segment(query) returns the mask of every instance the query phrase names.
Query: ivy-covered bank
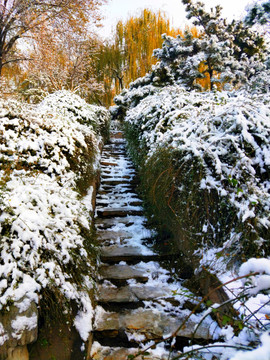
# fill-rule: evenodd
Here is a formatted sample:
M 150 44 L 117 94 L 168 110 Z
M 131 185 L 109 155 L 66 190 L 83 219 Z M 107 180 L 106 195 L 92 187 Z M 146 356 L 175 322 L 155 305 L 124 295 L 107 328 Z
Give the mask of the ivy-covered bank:
M 60 91 L 45 98 L 40 104 L 33 106 L 15 101 L 0 100 L 0 146 L 1 150 L 0 161 L 1 165 L 0 176 L 0 232 L 1 236 L 0 249 L 1 254 L 0 273 L 0 358 L 6 359 L 8 349 L 25 345 L 25 333 L 35 331 L 30 337 L 31 341 L 35 340 L 39 319 L 68 318 L 78 331 L 83 341 L 87 341 L 91 326 L 92 313 L 91 290 L 93 285 L 91 275 L 94 271 L 95 255 L 94 241 L 90 231 L 93 212 L 93 196 L 102 144 L 108 135 L 109 127 L 109 115 L 106 109 L 89 105 L 76 95 L 65 91 Z M 7 317 L 12 313 L 12 319 Z

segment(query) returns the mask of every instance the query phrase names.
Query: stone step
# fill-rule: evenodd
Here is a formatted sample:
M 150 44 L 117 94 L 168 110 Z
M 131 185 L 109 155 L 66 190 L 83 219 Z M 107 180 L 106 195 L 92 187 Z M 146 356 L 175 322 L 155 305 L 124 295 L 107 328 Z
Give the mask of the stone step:
M 125 261 L 129 263 L 133 263 L 142 261 L 146 262 L 153 261 L 158 261 L 171 259 L 173 255 L 171 253 L 157 254 L 142 254 L 142 251 L 140 247 L 134 247 L 126 245 L 127 246 L 120 246 L 117 244 L 113 244 L 113 241 L 108 243 L 108 240 L 106 245 L 101 248 L 100 258 L 102 262 L 111 263 L 116 263 L 121 261 Z M 121 245 L 125 245 L 125 241 L 121 240 L 120 243 Z
M 122 195 L 129 196 L 124 194 L 130 194 L 128 195 L 132 196 L 136 195 L 131 187 L 124 188 L 126 189 L 122 189 L 121 191 L 116 191 L 111 188 L 103 189 L 102 188 L 99 190 L 99 194 L 102 195 L 109 197 L 113 196 Z
M 139 349 L 137 348 L 110 347 L 101 345 L 97 342 L 94 342 L 92 347 L 91 349 L 90 358 L 93 360 L 125 360 L 129 359 L 131 355 L 135 355 L 134 356 L 138 353 Z M 154 354 L 150 349 L 148 352 L 149 355 L 142 355 L 136 356 L 136 360 L 168 360 L 170 354 L 164 350 L 164 354 L 162 355 L 154 355 Z M 176 353 L 174 356 L 177 355 Z
M 131 182 L 131 180 L 129 179 L 114 179 L 110 178 L 112 179 L 102 179 L 102 183 L 103 187 L 105 185 L 109 185 L 113 186 L 123 184 L 130 184 Z
M 126 202 L 127 198 L 127 196 L 125 196 L 114 198 L 113 195 L 110 201 L 108 198 L 97 198 L 96 201 L 96 206 L 100 207 L 110 207 L 112 206 L 117 207 L 113 205 L 110 204 L 121 204 L 116 206 L 118 207 L 125 207 L 129 206 L 134 207 L 141 207 L 142 203 L 142 201 L 136 199 L 133 201 Z
M 135 221 L 139 218 L 137 217 L 133 217 L 135 218 L 129 217 L 123 217 L 117 218 L 107 218 L 103 219 L 101 218 L 97 218 L 95 219 L 95 223 L 98 227 L 102 229 L 103 228 L 112 227 L 120 223 L 126 225 L 127 227 L 134 224 L 134 220 Z
M 118 137 L 120 138 L 116 138 L 112 137 L 111 136 L 110 143 L 115 144 L 126 144 L 126 140 L 122 138 Z
M 155 300 L 163 298 L 171 298 L 173 295 L 172 291 L 167 285 L 162 284 L 158 287 L 145 284 L 133 285 L 118 287 L 101 284 L 98 288 L 97 301 L 101 303 L 126 303 L 144 301 Z
M 126 180 L 131 179 L 134 177 L 131 174 L 127 175 L 121 175 L 120 173 L 118 174 L 114 173 L 112 177 L 112 174 L 111 173 L 105 174 L 102 173 L 101 176 L 101 181 L 106 180 Z
M 123 137 L 123 131 L 119 130 L 117 131 L 111 131 L 110 138 L 111 139 L 122 139 Z
M 144 335 L 145 340 L 161 339 L 165 336 L 177 332 L 177 336 L 199 339 L 203 339 L 207 340 L 211 339 L 210 329 L 210 325 L 218 326 L 209 316 L 202 320 L 199 326 L 197 326 L 200 321 L 200 316 L 191 316 L 187 319 L 189 312 L 184 309 L 182 313 L 178 311 L 177 315 L 169 312 L 161 311 L 163 310 L 139 308 L 134 310 L 124 309 L 120 312 L 113 312 L 105 311 L 100 305 L 96 309 L 97 315 L 95 319 L 94 331 L 117 331 L 122 330 L 128 333 L 139 335 Z M 184 325 L 182 324 L 186 321 Z
M 137 194 L 134 192 L 134 188 L 128 185 L 119 189 L 113 188 L 115 187 L 107 186 L 103 187 L 103 186 L 100 187 L 99 192 L 100 195 L 105 195 L 108 197 L 115 196 L 119 195 L 128 194 L 131 196 L 133 196 Z M 126 197 L 129 195 L 125 195 Z
M 109 146 L 103 147 L 102 152 L 102 157 L 103 155 L 103 154 L 108 152 L 112 153 L 116 153 L 119 152 L 124 153 L 125 156 L 129 156 L 127 154 L 126 148 L 126 144 L 124 142 L 121 142 L 117 143 L 112 143 L 107 145 Z
M 133 166 L 131 162 L 130 162 L 128 158 L 121 156 L 106 156 L 102 157 L 102 162 L 111 164 L 117 163 L 117 165 L 120 169 L 120 162 L 124 162 L 127 164 L 125 165 L 130 165 L 133 169 Z M 103 164 L 100 165 L 104 166 Z
M 141 209 L 135 209 L 127 207 L 122 207 L 124 208 L 109 208 L 97 209 L 97 216 L 102 218 L 119 217 L 124 217 L 134 215 L 143 215 L 143 210 Z
M 99 274 L 101 278 L 101 279 L 114 280 L 123 280 L 136 279 L 142 281 L 146 281 L 149 279 L 147 274 L 146 274 L 144 269 L 139 269 L 141 268 L 127 265 L 114 264 L 116 265 L 101 265 L 99 269 Z
M 135 194 L 136 193 L 130 193 L 133 195 L 132 197 L 125 194 L 123 194 L 120 196 L 114 196 L 112 193 L 111 196 L 101 197 L 97 197 L 96 200 L 96 205 L 99 205 L 105 207 L 132 207 L 137 207 L 135 208 L 141 207 L 143 203 L 141 199 L 136 199 Z M 115 206 L 116 203 L 121 205 L 119 205 Z
M 108 231 L 101 230 L 97 231 L 97 237 L 99 241 L 103 241 L 108 240 L 115 241 L 119 240 L 119 241 L 132 238 L 133 235 L 130 232 L 126 231 Z
M 123 149 L 117 148 L 119 149 L 111 148 L 107 148 L 109 149 L 104 149 L 102 153 L 103 158 L 105 156 L 116 156 L 120 155 L 125 157 L 126 159 L 127 157 L 125 149 Z
M 107 161 L 102 161 L 100 162 L 101 166 L 117 166 L 119 165 L 115 162 Z
M 111 303 L 121 303 L 138 302 L 139 300 L 131 290 L 129 286 L 119 287 L 121 288 L 108 286 L 100 285 L 98 289 L 97 300 L 98 302 Z
M 122 184 L 116 185 L 114 186 L 105 184 L 101 184 L 99 191 L 100 195 L 104 191 L 115 193 L 115 195 L 126 193 L 128 189 L 133 195 L 137 195 L 136 194 L 134 190 L 134 186 L 131 186 L 133 185 L 126 183 L 128 184 Z M 123 185 L 124 186 L 119 186 L 119 185 Z
M 160 260 L 161 256 L 160 255 L 149 252 L 149 254 L 143 254 L 142 252 L 142 248 L 140 247 L 124 246 L 115 245 L 111 245 L 113 246 L 105 246 L 101 248 L 101 250 L 100 257 L 102 262 L 113 262 L 128 261 L 126 262 L 134 261 L 138 261 L 136 262 L 142 261 L 146 262 L 154 260 Z
M 122 193 L 119 191 L 115 191 L 115 194 L 112 195 L 112 193 L 110 196 L 102 194 L 99 193 L 96 198 L 98 200 L 106 200 L 109 202 L 117 201 L 118 200 L 122 200 L 134 202 L 142 202 L 142 201 L 138 196 L 134 190 L 131 190 L 130 195 L 129 193 L 128 199 L 126 193 Z
M 110 204 L 107 200 L 97 200 L 96 203 L 96 209 L 111 208 L 119 207 L 122 208 L 137 207 L 135 208 L 141 207 L 142 203 L 140 202 L 128 202 L 130 203 L 125 202 L 124 197 L 123 199 L 113 200 L 112 200 Z
M 102 156 L 103 160 L 106 161 L 117 161 L 119 160 L 128 162 L 128 158 L 125 156 L 121 154 L 117 154 L 111 153 L 109 154 L 104 154 L 104 156 Z

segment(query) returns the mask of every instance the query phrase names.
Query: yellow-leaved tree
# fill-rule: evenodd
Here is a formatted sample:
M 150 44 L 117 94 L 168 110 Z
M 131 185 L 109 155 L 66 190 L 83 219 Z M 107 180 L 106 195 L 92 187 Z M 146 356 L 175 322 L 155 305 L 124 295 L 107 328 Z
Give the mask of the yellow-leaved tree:
M 157 61 L 152 55 L 154 49 L 162 46 L 163 39 L 161 35 L 165 33 L 172 36 L 176 36 L 178 34 L 182 34 L 181 30 L 172 28 L 169 20 L 162 11 L 154 12 L 148 9 L 144 9 L 139 16 L 132 16 L 126 22 L 120 21 L 117 23 L 113 39 L 112 41 L 107 41 L 101 46 L 96 65 L 98 75 L 100 80 L 104 83 L 105 95 L 100 101 L 106 105 L 110 105 L 115 94 L 119 93 L 123 88 L 128 86 L 129 83 L 137 78 L 145 75 Z

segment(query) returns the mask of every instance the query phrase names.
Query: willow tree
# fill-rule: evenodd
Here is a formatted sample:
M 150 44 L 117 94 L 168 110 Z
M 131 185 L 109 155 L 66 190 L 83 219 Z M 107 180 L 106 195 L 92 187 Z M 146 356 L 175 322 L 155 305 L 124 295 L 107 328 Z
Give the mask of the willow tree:
M 120 21 L 116 24 L 113 40 L 104 44 L 101 48 L 97 63 L 97 71 L 101 80 L 105 84 L 106 92 L 106 99 L 103 99 L 103 103 L 110 104 L 114 95 L 118 93 L 131 82 L 140 77 L 145 75 L 157 61 L 152 55 L 154 50 L 162 45 L 163 40 L 161 35 L 165 33 L 174 36 L 182 32 L 174 29 L 170 26 L 169 20 L 163 12 L 159 11 L 156 13 L 148 9 L 144 9 L 139 16 L 132 16 L 126 22 Z
M 127 85 L 132 81 L 148 72 L 156 61 L 152 56 L 154 49 L 161 46 L 162 42 L 162 34 L 166 33 L 169 35 L 174 35 L 179 32 L 171 28 L 169 20 L 163 12 L 159 11 L 156 13 L 148 9 L 144 9 L 138 17 L 130 17 L 126 23 L 120 22 L 117 24 L 115 40 L 115 46 L 121 50 L 119 51 L 124 53 L 125 65 L 124 63 L 125 75 L 123 78 L 123 85 Z

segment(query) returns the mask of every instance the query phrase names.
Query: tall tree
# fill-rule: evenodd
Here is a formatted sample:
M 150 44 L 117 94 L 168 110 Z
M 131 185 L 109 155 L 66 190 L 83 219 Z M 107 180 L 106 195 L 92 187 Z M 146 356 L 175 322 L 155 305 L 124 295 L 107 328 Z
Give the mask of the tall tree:
M 163 12 L 159 11 L 155 13 L 148 9 L 144 9 L 138 17 L 130 17 L 126 23 L 119 22 L 116 30 L 115 45 L 120 51 L 124 53 L 125 62 L 124 67 L 125 70 L 124 85 L 128 85 L 132 81 L 148 72 L 156 61 L 152 56 L 153 50 L 162 45 L 162 39 L 161 35 L 165 33 L 169 35 L 175 35 L 181 32 L 171 28 L 169 20 Z
M 154 49 L 162 45 L 162 34 L 176 35 L 182 32 L 172 28 L 168 19 L 162 11 L 155 12 L 148 9 L 144 9 L 139 16 L 132 16 L 126 22 L 120 21 L 117 24 L 112 42 L 107 42 L 100 50 L 99 59 L 97 63 L 97 67 L 100 80 L 104 82 L 107 91 L 105 91 L 106 95 L 105 103 L 110 105 L 114 95 L 118 93 L 132 81 L 146 74 L 157 61 L 152 55 Z
M 235 86 L 247 80 L 257 71 L 261 70 L 261 66 L 264 55 L 264 41 L 261 36 L 251 30 L 241 22 L 233 22 L 228 25 L 226 21 L 221 17 L 221 7 L 219 6 L 209 12 L 206 11 L 203 3 L 190 0 L 181 0 L 186 6 L 187 18 L 192 19 L 194 25 L 201 29 L 201 36 L 194 38 L 187 32 L 181 37 L 174 38 L 167 35 L 162 48 L 155 51 L 155 56 L 162 61 L 163 66 L 169 64 L 176 81 L 182 83 L 190 88 L 197 87 L 202 87 L 201 78 L 209 79 L 210 83 L 210 89 L 217 85 L 222 86 L 229 83 Z
M 33 61 L 27 64 L 26 69 L 27 77 L 20 86 L 20 91 L 26 99 L 37 100 L 40 94 L 52 92 L 61 89 L 76 90 L 82 97 L 90 99 L 92 95 L 102 91 L 102 84 L 97 83 L 93 59 L 97 51 L 99 44 L 99 40 L 92 36 L 90 37 L 86 29 L 84 33 L 80 29 L 80 34 L 69 31 L 65 31 L 65 29 L 55 29 L 43 24 L 41 29 L 34 35 L 34 48 L 30 55 Z
M 67 26 L 71 29 L 76 26 L 77 28 L 84 27 L 89 20 L 95 21 L 99 21 L 99 15 L 97 11 L 99 6 L 108 0 L 20 0 L 0 0 L 0 76 L 4 66 L 8 64 L 21 61 L 27 58 L 20 56 L 16 50 L 16 46 L 19 40 L 28 37 L 30 33 L 37 30 L 44 23 L 49 23 L 56 28 Z

